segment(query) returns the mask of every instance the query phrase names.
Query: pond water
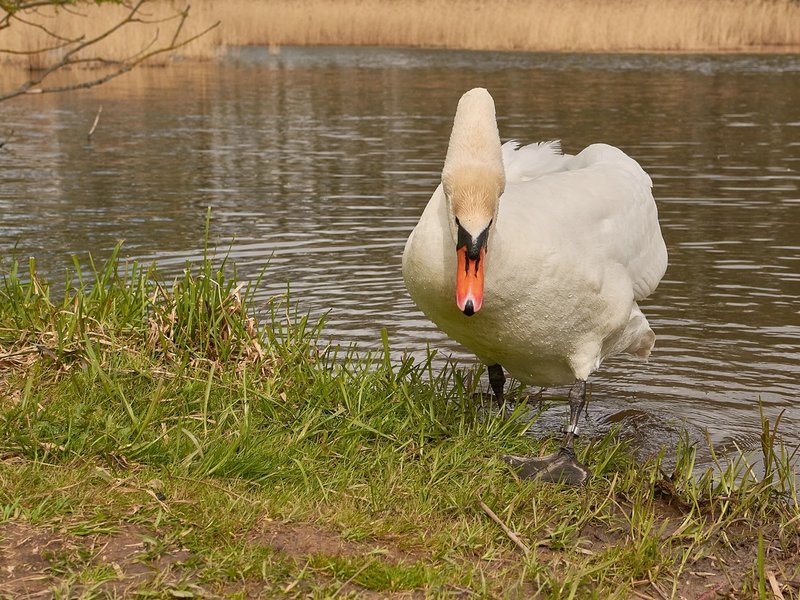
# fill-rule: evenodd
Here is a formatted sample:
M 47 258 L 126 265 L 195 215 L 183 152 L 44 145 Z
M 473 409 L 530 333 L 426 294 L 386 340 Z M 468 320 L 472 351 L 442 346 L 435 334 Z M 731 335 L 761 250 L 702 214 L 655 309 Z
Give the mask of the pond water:
M 637 435 L 645 451 L 672 445 L 682 427 L 698 442 L 707 432 L 718 448 L 756 447 L 759 433 L 759 400 L 772 420 L 784 410 L 781 431 L 791 444 L 800 434 L 800 56 L 602 55 L 540 54 L 365 49 L 283 49 L 275 55 L 262 48 L 242 48 L 217 62 L 142 69 L 96 89 L 65 95 L 17 98 L 0 106 L 0 175 L 0 254 L 36 257 L 39 271 L 52 280 L 61 280 L 72 256 L 106 258 L 118 239 L 125 239 L 125 256 L 159 263 L 162 273 L 176 273 L 202 253 L 206 207 L 212 207 L 211 239 L 236 262 L 241 277 L 254 278 L 268 265 L 258 301 L 285 292 L 290 281 L 292 298 L 315 317 L 329 311 L 324 338 L 365 349 L 380 347 L 380 329 L 387 328 L 394 352 L 424 356 L 426 343 L 470 367 L 476 360 L 437 331 L 414 307 L 404 289 L 400 269 L 402 248 L 439 178 L 457 99 L 474 85 L 488 87 L 496 100 L 501 138 L 527 142 L 558 139 L 571 154 L 598 140 L 617 145 L 638 160 L 652 177 L 671 264 L 658 290 L 641 305 L 659 339 L 647 365 L 622 357 L 610 359 L 594 377 L 588 425 L 598 433 L 616 422 Z M 558 404 L 535 426 L 542 430 L 559 425 L 567 408 Z M 104 107 L 99 126 L 90 143 L 86 136 L 99 106 Z M 2 70 L 0 84 L 6 88 L 18 74 Z

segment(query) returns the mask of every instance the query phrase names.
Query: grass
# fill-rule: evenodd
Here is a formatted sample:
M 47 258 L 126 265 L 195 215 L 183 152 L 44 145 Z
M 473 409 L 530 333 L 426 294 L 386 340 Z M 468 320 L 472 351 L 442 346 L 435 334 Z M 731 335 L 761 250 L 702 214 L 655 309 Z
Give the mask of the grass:
M 519 480 L 497 457 L 505 453 L 539 453 L 554 444 L 526 436 L 528 407 L 520 393 L 509 417 L 479 394 L 480 374 L 450 366 L 434 371 L 432 362 L 390 361 L 388 338 L 383 352 L 365 355 L 320 343 L 320 326 L 285 305 L 254 306 L 252 285 L 237 283 L 234 267 L 209 256 L 169 284 L 152 268 L 123 262 L 116 251 L 107 264 L 80 267 L 57 295 L 38 277 L 34 266 L 9 262 L 0 289 L 0 544 L 6 565 L 0 573 L 0 596 L 105 597 L 358 597 L 715 598 L 797 598 L 800 582 L 800 514 L 792 456 L 777 440 L 777 423 L 763 422 L 764 476 L 756 476 L 743 459 L 723 462 L 712 473 L 695 474 L 694 449 L 685 442 L 677 449 L 677 465 L 666 474 L 661 456 L 641 463 L 614 433 L 579 445 L 579 455 L 595 472 L 589 484 L 581 489 Z M 491 511 L 518 539 L 518 544 L 490 516 Z
M 800 4 L 794 0 L 649 0 L 567 1 L 556 3 L 543 0 L 507 0 L 489 3 L 478 0 L 335 0 L 231 0 L 224 2 L 201 0 L 192 4 L 186 37 L 221 21 L 223 25 L 174 53 L 154 59 L 163 63 L 178 56 L 197 59 L 214 57 L 227 46 L 262 45 L 275 48 L 285 45 L 315 46 L 320 45 L 408 47 L 492 50 L 608 52 L 633 51 L 690 52 L 796 52 L 800 46 Z M 0 59 L 42 70 L 52 61 L 64 39 L 94 38 L 122 20 L 127 10 L 108 2 L 96 7 L 90 2 L 59 10 L 37 8 L 11 21 L 11 26 L 0 31 Z M 153 45 L 155 32 L 160 31 L 159 44 L 167 40 L 170 24 L 187 3 L 168 0 L 147 0 L 142 22 L 130 23 L 88 51 L 109 60 L 120 60 Z M 44 27 L 60 37 L 46 35 Z

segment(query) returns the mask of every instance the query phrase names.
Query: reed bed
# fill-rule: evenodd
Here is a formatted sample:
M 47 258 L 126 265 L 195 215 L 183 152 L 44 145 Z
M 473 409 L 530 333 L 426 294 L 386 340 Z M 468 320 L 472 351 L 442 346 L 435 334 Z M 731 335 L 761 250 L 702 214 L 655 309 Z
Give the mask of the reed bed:
M 500 0 L 491 2 L 480 0 L 229 0 L 224 2 L 200 0 L 192 4 L 186 34 L 201 31 L 220 20 L 222 25 L 175 52 L 155 57 L 156 64 L 179 58 L 211 59 L 228 46 L 257 45 L 276 47 L 284 45 L 314 46 L 319 45 L 411 47 L 517 51 L 567 51 L 590 52 L 648 51 L 667 52 L 790 52 L 800 50 L 800 3 L 794 0 L 623 0 L 594 1 Z M 0 32 L 0 59 L 42 69 L 60 50 L 41 51 L 56 45 L 57 38 L 43 32 L 45 27 L 61 38 L 93 37 L 117 23 L 126 15 L 125 7 L 106 3 L 97 5 L 80 3 L 75 7 L 36 10 Z M 157 30 L 162 41 L 170 35 L 170 20 L 187 5 L 176 0 L 152 0 L 145 4 L 146 23 L 132 23 L 87 51 L 110 60 L 122 60 L 151 45 Z
M 288 0 L 234 0 L 224 21 L 223 39 L 229 44 L 391 46 L 492 50 L 541 51 L 723 51 L 780 50 L 800 47 L 800 3 L 790 0 L 608 0 L 604 1 L 568 0 L 553 2 L 546 0 L 404 0 L 343 0 L 332 2 L 321 0 L 292 1 Z M 197 4 L 200 13 L 211 10 L 212 4 Z
M 599 439 L 581 441 L 577 452 L 595 474 L 583 489 L 521 480 L 498 458 L 502 453 L 530 454 L 551 450 L 554 442 L 526 436 L 531 408 L 518 388 L 509 391 L 509 410 L 498 409 L 482 394 L 481 373 L 392 358 L 387 338 L 382 352 L 363 354 L 320 343 L 320 326 L 279 303 L 255 306 L 257 284 L 237 283 L 233 266 L 210 254 L 170 283 L 153 268 L 124 262 L 118 249 L 104 265 L 79 265 L 58 294 L 37 275 L 35 266 L 5 260 L 0 286 L 0 557 L 0 597 L 286 597 L 679 598 L 798 598 L 800 590 L 800 513 L 794 468 L 796 457 L 778 441 L 777 425 L 762 421 L 763 476 L 754 474 L 743 457 L 720 461 L 716 469 L 697 474 L 694 448 L 684 440 L 669 468 L 661 455 L 639 461 L 614 431 Z

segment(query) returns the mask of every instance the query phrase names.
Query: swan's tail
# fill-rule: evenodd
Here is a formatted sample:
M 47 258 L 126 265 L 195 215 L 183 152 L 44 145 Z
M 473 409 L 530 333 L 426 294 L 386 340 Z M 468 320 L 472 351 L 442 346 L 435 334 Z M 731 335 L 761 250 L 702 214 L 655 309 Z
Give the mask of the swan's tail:
M 623 351 L 637 358 L 644 360 L 648 359 L 654 345 L 656 337 L 650 326 L 646 318 L 639 308 L 638 304 L 634 303 L 630 318 L 622 337 L 626 345 Z

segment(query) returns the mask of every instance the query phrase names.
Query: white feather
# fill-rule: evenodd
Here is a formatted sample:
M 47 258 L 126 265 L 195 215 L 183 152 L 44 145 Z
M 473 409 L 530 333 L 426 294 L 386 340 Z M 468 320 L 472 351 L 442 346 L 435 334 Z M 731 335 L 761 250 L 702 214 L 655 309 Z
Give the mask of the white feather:
M 556 140 L 536 143 L 522 146 L 516 140 L 511 140 L 501 146 L 506 182 L 517 183 L 534 179 L 544 174 L 564 169 L 567 162 L 571 157 L 562 154 L 560 142 Z

